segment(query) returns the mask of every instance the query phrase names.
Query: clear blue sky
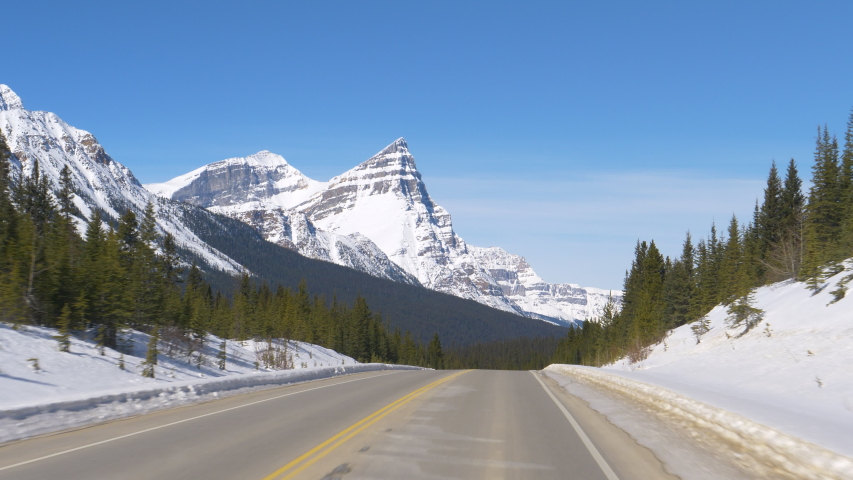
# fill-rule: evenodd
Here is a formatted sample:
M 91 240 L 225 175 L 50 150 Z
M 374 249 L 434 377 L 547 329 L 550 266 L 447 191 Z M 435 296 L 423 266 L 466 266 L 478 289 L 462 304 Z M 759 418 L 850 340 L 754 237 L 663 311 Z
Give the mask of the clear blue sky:
M 708 2 L 470 2 L 448 1 L 414 2 L 53 2 L 6 2 L 0 9 L 3 20 L 3 57 L 0 78 L 21 96 L 27 109 L 51 110 L 76 127 L 92 131 L 115 159 L 130 167 L 142 182 L 163 181 L 212 161 L 267 149 L 282 155 L 310 177 L 323 181 L 356 165 L 398 137 L 406 137 L 433 198 L 452 213 L 456 231 L 472 245 L 499 246 L 526 257 L 545 280 L 619 289 L 637 239 L 655 239 L 666 254 L 677 254 L 686 229 L 703 236 L 713 220 L 725 225 L 733 213 L 748 217 L 761 190 L 771 160 L 797 159 L 804 177 L 809 178 L 816 126 L 824 123 L 841 136 L 853 103 L 853 2 L 720 1 Z

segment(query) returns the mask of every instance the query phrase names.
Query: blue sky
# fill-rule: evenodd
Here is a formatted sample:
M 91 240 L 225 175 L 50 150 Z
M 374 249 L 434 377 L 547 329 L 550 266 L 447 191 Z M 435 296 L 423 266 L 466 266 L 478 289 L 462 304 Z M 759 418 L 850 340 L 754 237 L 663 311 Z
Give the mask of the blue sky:
M 114 158 L 131 168 L 142 182 L 163 181 L 209 162 L 266 149 L 281 154 L 310 177 L 323 181 L 352 167 L 402 135 L 407 139 L 432 196 L 452 214 L 456 231 L 472 245 L 497 245 L 527 258 L 545 280 L 619 289 L 637 239 L 655 239 L 666 254 L 677 254 L 686 229 L 703 236 L 713 220 L 724 226 L 734 213 L 746 219 L 761 191 L 771 160 L 797 159 L 804 178 L 809 178 L 816 126 L 824 124 L 841 136 L 853 103 L 852 1 L 580 2 L 56 2 L 32 1 L 3 5 L 4 45 L 0 78 L 21 96 L 27 108 L 54 111 L 72 125 L 93 132 Z

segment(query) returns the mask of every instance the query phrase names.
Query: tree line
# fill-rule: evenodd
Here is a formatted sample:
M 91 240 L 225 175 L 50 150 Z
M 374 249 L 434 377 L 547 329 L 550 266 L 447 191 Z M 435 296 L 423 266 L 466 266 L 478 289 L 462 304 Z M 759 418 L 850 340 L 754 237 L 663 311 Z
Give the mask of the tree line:
M 633 361 L 642 359 L 650 346 L 661 341 L 668 330 L 690 323 L 698 341 L 708 327 L 705 315 L 717 304 L 727 305 L 729 327 L 740 329 L 740 336 L 756 325 L 763 313 L 752 305 L 754 288 L 789 279 L 805 281 L 810 289 L 817 291 L 825 287 L 825 279 L 845 270 L 844 260 L 853 257 L 853 112 L 844 135 L 844 147 L 840 151 L 838 139 L 830 134 L 827 127 L 818 128 L 812 172 L 812 185 L 804 195 L 796 163 L 792 158 L 782 177 L 774 161 L 770 169 L 762 201 L 756 202 L 752 217 L 745 223 L 733 216 L 723 234 L 712 223 L 709 236 L 695 241 L 688 231 L 680 255 L 673 258 L 663 256 L 654 242 L 638 241 L 631 267 L 626 271 L 622 309 L 617 313 L 610 305 L 598 321 L 586 322 L 582 328 L 572 329 L 560 343 L 554 357 L 555 362 L 600 366 L 626 356 Z M 832 293 L 836 301 L 845 296 L 848 284 L 853 278 L 852 273 L 843 279 Z
M 372 312 L 360 295 L 350 305 L 310 293 L 304 280 L 297 289 L 270 286 L 265 282 L 256 282 L 245 273 L 231 296 L 213 288 L 204 279 L 198 266 L 181 264 L 173 236 L 157 232 L 155 208 L 150 202 L 139 216 L 130 207 L 111 225 L 99 211 L 93 211 L 81 238 L 76 227 L 82 214 L 76 209 L 71 173 L 67 165 L 61 171 L 56 194 L 35 159 L 30 173 L 13 181 L 10 165 L 12 155 L 0 131 L 0 320 L 16 325 L 27 324 L 57 328 L 60 348 L 67 352 L 71 333 L 93 331 L 100 346 L 122 350 L 122 330 L 129 328 L 152 334 L 153 345 L 149 345 L 149 364 L 156 361 L 158 337 L 182 344 L 185 352 L 202 352 L 209 333 L 230 340 L 261 340 L 284 339 L 304 341 L 330 348 L 363 362 L 385 362 L 436 367 L 442 367 L 441 345 L 437 335 L 425 346 L 409 333 L 389 330 L 379 312 Z

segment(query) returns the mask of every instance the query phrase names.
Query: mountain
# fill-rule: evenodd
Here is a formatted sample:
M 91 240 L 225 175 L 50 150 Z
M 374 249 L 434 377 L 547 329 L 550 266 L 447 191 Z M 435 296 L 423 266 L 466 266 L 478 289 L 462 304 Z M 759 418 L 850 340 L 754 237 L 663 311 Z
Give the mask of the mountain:
M 241 265 L 204 243 L 184 224 L 178 220 L 180 212 L 190 207 L 186 204 L 159 198 L 144 188 L 128 168 L 112 159 L 91 133 L 70 126 L 53 113 L 26 110 L 21 100 L 8 86 L 0 84 L 0 127 L 14 156 L 10 172 L 14 182 L 23 175 L 30 175 L 38 162 L 40 173 L 47 178 L 54 191 L 58 190 L 60 170 L 66 165 L 70 168 L 75 196 L 74 203 L 80 213 L 77 223 L 81 234 L 85 229 L 86 223 L 97 209 L 107 223 L 115 223 L 128 208 L 140 215 L 149 201 L 155 205 L 158 226 L 161 231 L 171 233 L 185 258 L 197 260 L 208 268 L 236 275 L 244 269 Z
M 36 163 L 56 193 L 60 172 L 65 165 L 70 168 L 75 195 L 74 202 L 79 211 L 78 228 L 81 233 L 96 210 L 113 226 L 129 208 L 140 215 L 149 201 L 155 205 L 158 229 L 174 234 L 183 263 L 198 262 L 207 280 L 222 291 L 229 292 L 240 282 L 236 275 L 247 271 L 257 280 L 295 289 L 302 280 L 307 281 L 309 293 L 351 304 L 360 294 L 375 312 L 379 312 L 392 329 L 408 330 L 424 344 L 437 333 L 445 344 L 456 345 L 528 336 L 562 336 L 565 329 L 487 307 L 479 303 L 423 288 L 416 279 L 387 258 L 377 246 L 363 235 L 318 232 L 304 213 L 288 212 L 277 217 L 276 209 L 269 210 L 261 200 L 270 195 L 310 198 L 312 187 L 319 191 L 325 186 L 302 176 L 279 157 L 263 152 L 250 162 L 238 162 L 241 166 L 218 162 L 221 169 L 210 177 L 205 177 L 207 168 L 188 174 L 199 186 L 207 183 L 212 191 L 219 193 L 228 188 L 230 197 L 221 195 L 222 203 L 236 206 L 257 200 L 256 208 L 242 212 L 260 222 L 254 226 L 191 204 L 157 196 L 143 187 L 130 170 L 109 156 L 91 133 L 70 126 L 53 113 L 26 110 L 21 100 L 8 86 L 0 84 L 0 128 L 13 154 L 10 173 L 14 183 L 33 172 Z M 258 226 L 275 233 L 271 237 L 276 243 L 268 242 L 257 230 Z M 315 260 L 294 252 L 298 248 L 314 252 Z M 196 194 L 205 195 L 202 187 Z
M 358 166 L 326 182 L 313 181 L 287 163 L 284 158 L 265 151 L 242 158 L 233 158 L 213 163 L 161 184 L 145 185 L 153 193 L 230 216 L 250 224 L 268 240 L 310 257 L 331 261 L 396 281 L 414 281 L 428 288 L 478 302 L 497 309 L 558 324 L 568 324 L 599 316 L 611 292 L 568 284 L 548 284 L 539 278 L 524 259 L 495 247 L 485 248 L 470 246 L 454 232 L 450 214 L 431 199 L 405 140 L 400 138 Z M 363 248 L 350 255 L 345 239 L 361 238 Z M 617 306 L 621 301 L 621 292 L 611 293 Z
M 287 163 L 284 157 L 265 151 L 243 158 L 226 159 L 200 168 L 162 184 L 145 185 L 150 191 L 160 196 L 207 208 L 211 211 L 231 216 L 251 225 L 264 234 L 266 240 L 297 252 L 308 257 L 327 261 L 357 269 L 375 276 L 413 285 L 420 285 L 417 279 L 393 262 L 368 238 L 356 232 L 348 235 L 339 235 L 331 232 L 318 230 L 305 214 L 281 206 L 301 203 L 325 188 L 326 184 L 309 179 Z

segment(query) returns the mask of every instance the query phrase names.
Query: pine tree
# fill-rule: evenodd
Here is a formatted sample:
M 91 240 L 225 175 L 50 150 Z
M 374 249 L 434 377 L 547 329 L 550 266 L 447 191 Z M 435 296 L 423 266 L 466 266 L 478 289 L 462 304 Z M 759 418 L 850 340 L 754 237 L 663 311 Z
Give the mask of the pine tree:
M 144 367 L 142 372 L 142 376 L 150 378 L 155 378 L 155 367 L 158 361 L 158 352 L 159 330 L 156 326 L 151 333 L 147 347 L 146 358 L 143 364 Z
M 839 186 L 840 184 L 840 200 L 842 205 L 841 216 L 841 227 L 842 235 L 840 246 L 839 258 L 843 259 L 853 256 L 853 108 L 850 113 L 845 134 L 845 140 L 843 152 L 841 158 Z
M 682 249 L 681 257 L 673 262 L 671 271 L 667 276 L 665 285 L 667 306 L 666 315 L 668 319 L 667 328 L 675 328 L 691 321 L 695 316 L 696 305 L 694 300 L 695 280 L 694 268 L 695 260 L 695 253 L 690 232 L 688 230 Z
M 707 241 L 701 241 L 700 244 L 697 271 L 697 278 L 700 297 L 700 302 L 702 306 L 701 310 L 708 311 L 723 300 L 720 269 L 721 271 L 724 251 L 723 242 L 718 236 L 715 223 L 712 223 L 710 234 Z
M 105 346 L 106 334 L 105 336 L 106 327 L 102 325 L 99 325 L 96 330 L 95 341 L 99 355 L 105 356 L 105 350 L 106 344 Z
M 55 206 L 47 177 L 41 175 L 38 161 L 34 160 L 30 177 L 23 177 L 14 191 L 14 200 L 23 215 L 20 233 L 22 250 L 19 259 L 27 264 L 21 265 L 20 270 L 26 273 L 26 282 L 23 295 L 24 315 L 29 322 L 36 324 L 42 324 L 45 318 L 46 306 L 42 300 L 40 293 L 47 270 L 45 252 L 45 246 L 46 231 L 55 214 Z
M 371 350 L 369 326 L 371 321 L 371 315 L 365 299 L 358 294 L 351 314 L 352 318 L 351 351 L 347 354 L 360 362 L 368 362 L 370 359 L 370 354 Z
M 769 245 L 778 241 L 783 220 L 784 211 L 782 203 L 782 195 L 783 191 L 782 182 L 779 176 L 775 161 L 773 161 L 767 180 L 767 185 L 764 191 L 764 199 L 761 205 L 758 221 L 756 226 L 760 233 L 760 237 L 765 245 Z
M 824 279 L 824 267 L 835 269 L 834 263 L 837 259 L 841 226 L 840 205 L 840 176 L 837 141 L 829 136 L 828 129 L 818 130 L 813 171 L 813 183 L 809 195 L 805 228 L 806 250 L 804 261 L 804 271 L 810 289 L 816 290 Z
M 59 189 L 57 196 L 59 212 L 63 217 L 70 221 L 71 217 L 77 213 L 77 209 L 73 202 L 74 195 L 73 182 L 71 171 L 68 165 L 64 165 L 60 172 Z
M 727 310 L 728 316 L 726 320 L 730 328 L 743 327 L 744 329 L 738 336 L 744 335 L 761 321 L 764 311 L 760 309 L 753 307 L 754 299 L 754 294 L 752 290 L 740 297 L 729 305 Z
M 767 180 L 767 185 L 764 190 L 764 198 L 754 217 L 755 249 L 755 254 L 759 267 L 756 276 L 759 283 L 764 283 L 767 273 L 767 267 L 769 251 L 783 239 L 783 219 L 784 215 L 783 200 L 783 189 L 775 161 L 773 161 Z
M 666 274 L 665 261 L 656 246 L 654 241 L 650 241 L 641 267 L 643 272 L 634 320 L 634 336 L 640 344 L 647 344 L 658 338 L 665 329 L 665 323 L 664 314 L 665 310 L 664 283 Z
M 751 287 L 745 262 L 744 247 L 741 237 L 741 232 L 739 228 L 737 218 L 733 214 L 727 233 L 728 237 L 723 250 L 723 258 L 719 276 L 722 289 L 720 298 L 727 303 L 731 302 L 734 298 L 740 296 Z
M 67 304 L 63 306 L 61 315 L 57 323 L 58 329 L 57 335 L 53 337 L 58 343 L 59 351 L 64 352 L 70 352 L 70 332 L 72 317 L 71 309 Z
M 692 324 L 691 329 L 698 345 L 701 341 L 701 337 L 711 329 L 710 321 L 706 316 L 702 316 Z
M 799 176 L 795 160 L 791 159 L 788 166 L 781 196 L 781 216 L 779 236 L 777 241 L 769 245 L 763 264 L 767 270 L 767 281 L 772 282 L 801 277 L 800 273 L 805 253 L 805 197 L 802 192 L 802 182 Z
M 440 340 L 436 332 L 433 337 L 428 346 L 427 355 L 428 366 L 435 369 L 443 369 L 443 354 Z
M 219 349 L 217 355 L 218 363 L 218 367 L 221 371 L 226 369 L 227 352 L 226 347 L 226 340 L 222 340 L 219 346 Z
M 20 293 L 23 288 L 22 263 L 18 259 L 20 252 L 19 216 L 13 205 L 11 194 L 10 164 L 12 155 L 2 131 L 0 128 L 0 320 L 10 322 L 16 325 L 20 322 L 25 320 L 25 307 Z

